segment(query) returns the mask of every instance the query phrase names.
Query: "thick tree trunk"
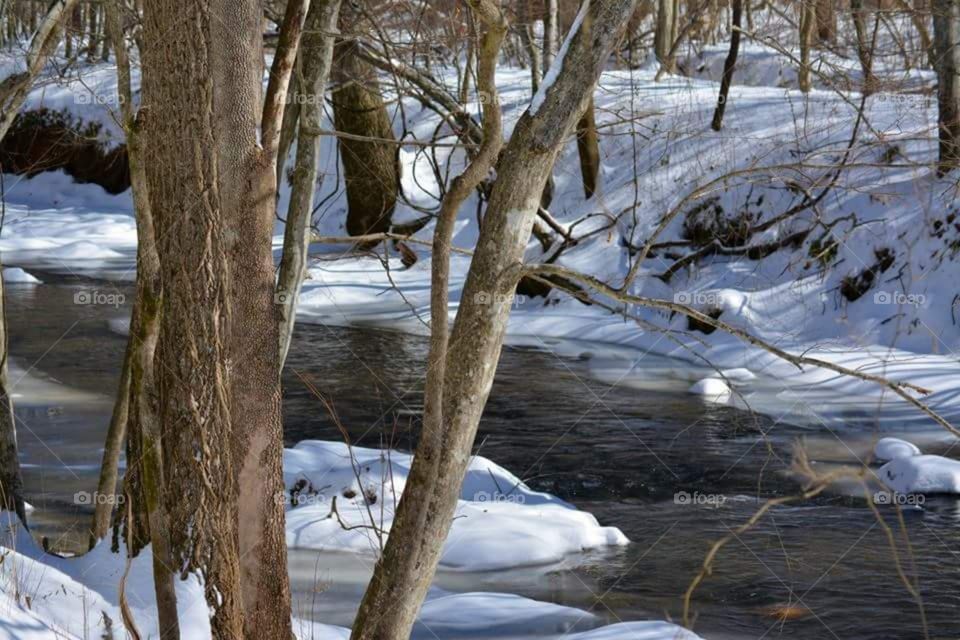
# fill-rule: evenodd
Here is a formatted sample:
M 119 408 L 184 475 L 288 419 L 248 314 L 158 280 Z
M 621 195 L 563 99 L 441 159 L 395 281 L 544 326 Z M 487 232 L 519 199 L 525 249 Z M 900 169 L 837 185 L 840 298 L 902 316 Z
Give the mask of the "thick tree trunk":
M 283 435 L 282 431 L 278 315 L 275 299 L 275 277 L 272 242 L 276 210 L 276 162 L 286 98 L 307 11 L 307 0 L 288 0 L 261 115 L 260 90 L 262 63 L 259 25 L 261 8 L 258 0 L 226 1 L 238 24 L 218 23 L 212 42 L 229 41 L 228 29 L 238 29 L 245 43 L 240 60 L 221 60 L 213 69 L 216 103 L 233 106 L 240 125 L 219 119 L 214 133 L 220 144 L 217 169 L 221 186 L 220 197 L 226 223 L 230 294 L 234 321 L 229 325 L 230 399 L 232 461 L 237 476 L 240 499 L 235 516 L 239 523 L 239 545 L 245 638 L 290 638 L 292 634 L 282 475 Z M 258 119 L 261 131 L 260 142 L 255 134 Z
M 333 59 L 334 35 L 337 30 L 340 0 L 313 0 L 309 10 L 299 56 L 301 62 L 303 82 L 300 89 L 307 98 L 300 110 L 298 140 L 291 192 L 284 232 L 284 243 L 277 285 L 277 307 L 279 319 L 279 340 L 280 368 L 285 362 L 294 328 L 297 301 L 306 273 L 312 211 L 318 171 L 318 161 L 324 97 Z
M 741 33 L 742 9 L 742 0 L 732 0 L 732 24 L 729 50 L 724 65 L 717 105 L 712 119 L 711 128 L 715 131 L 720 131 L 731 84 L 737 60 Z
M 174 640 L 180 637 L 167 509 L 162 500 L 164 483 L 161 429 L 157 416 L 154 360 L 159 331 L 161 296 L 160 268 L 156 237 L 149 196 L 141 135 L 133 108 L 130 62 L 120 16 L 120 0 L 107 0 L 104 9 L 105 32 L 114 43 L 117 64 L 118 92 L 122 99 L 121 110 L 125 132 L 138 237 L 136 285 L 137 289 L 131 319 L 131 329 L 124 366 L 125 383 L 121 382 L 121 391 L 126 390 L 126 408 L 116 406 L 101 471 L 101 481 L 109 482 L 109 475 L 115 479 L 120 450 L 113 450 L 126 433 L 129 452 L 136 452 L 128 460 L 125 495 L 130 502 L 127 523 L 127 553 L 133 557 L 149 539 L 151 547 L 160 636 Z M 134 509 L 137 513 L 136 529 L 131 530 Z M 103 526 L 98 519 L 94 526 Z
M 934 46 L 936 51 L 938 86 L 938 105 L 939 151 L 938 174 L 943 175 L 960 166 L 960 3 L 956 0 L 933 0 Z
M 654 44 L 654 51 L 663 71 L 672 74 L 675 70 L 675 62 L 673 54 L 673 45 L 678 33 L 678 27 L 677 4 L 676 0 L 658 0 Z
M 811 88 L 811 69 L 810 64 L 812 43 L 816 20 L 816 0 L 801 0 L 800 9 L 799 37 L 800 43 L 800 62 L 798 72 L 798 87 L 803 92 L 809 92 Z
M 399 169 L 397 165 L 397 147 L 389 142 L 394 136 L 390 118 L 382 98 L 374 69 L 357 52 L 358 43 L 352 41 L 341 41 L 336 46 L 333 69 L 336 86 L 332 93 L 334 120 L 338 131 L 380 140 L 364 140 L 341 138 L 339 144 L 348 206 L 346 229 L 351 236 L 388 232 L 399 189 Z M 342 11 L 341 16 L 342 31 L 347 32 L 346 25 L 355 21 L 352 15 L 345 19 Z
M 836 0 L 814 0 L 816 3 L 815 15 L 816 13 L 817 36 L 820 42 L 825 43 L 831 43 L 836 39 L 837 27 L 837 21 L 835 3 Z
M 495 183 L 450 338 L 443 379 L 442 412 L 439 434 L 421 439 L 386 547 L 362 602 L 352 631 L 353 640 L 406 640 L 433 576 L 453 517 L 480 417 L 490 390 L 520 269 L 543 187 L 567 135 L 572 131 L 579 116 L 586 108 L 601 71 L 635 7 L 635 0 L 584 3 L 582 21 L 570 38 L 560 72 L 551 87 L 541 87 L 529 110 L 519 119 L 509 144 L 499 159 Z

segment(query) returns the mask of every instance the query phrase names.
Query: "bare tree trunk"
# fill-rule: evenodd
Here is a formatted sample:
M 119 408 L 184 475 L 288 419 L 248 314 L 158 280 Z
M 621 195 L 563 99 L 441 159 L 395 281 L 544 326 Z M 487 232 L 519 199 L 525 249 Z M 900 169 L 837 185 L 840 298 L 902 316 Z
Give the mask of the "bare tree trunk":
M 8 341 L 5 310 L 5 293 L 1 275 L 0 277 L 0 509 L 16 513 L 22 523 L 27 524 L 23 491 L 23 485 L 18 453 L 15 419 L 8 378 Z
M 658 0 L 655 33 L 654 51 L 663 71 L 672 74 L 675 70 L 675 62 L 672 52 L 678 29 L 677 24 L 678 20 L 676 0 Z
M 798 86 L 802 92 L 809 92 L 811 88 L 811 70 L 810 65 L 811 51 L 816 20 L 816 0 L 801 0 L 800 7 L 801 12 L 799 29 L 800 43 L 800 63 L 798 71 Z
M 520 269 L 543 187 L 566 137 L 586 108 L 601 71 L 635 7 L 635 0 L 584 3 L 579 28 L 570 36 L 560 72 L 550 88 L 542 87 L 528 110 L 517 123 L 508 146 L 500 156 L 495 183 L 450 338 L 442 384 L 442 412 L 440 418 L 424 416 L 425 426 L 387 544 L 362 602 L 352 631 L 352 640 L 406 640 L 433 576 L 453 517 L 481 413 L 490 390 Z M 427 429 L 427 424 L 441 425 L 437 434 Z M 470 5 L 476 9 L 480 0 L 474 0 Z
M 4 138 L 25 100 L 31 84 L 42 69 L 50 55 L 56 50 L 58 31 L 78 0 L 56 0 L 49 8 L 35 33 L 26 57 L 26 71 L 9 76 L 0 83 L 0 141 Z
M 594 103 L 592 95 L 586 109 L 578 121 L 576 127 L 576 134 L 582 181 L 585 198 L 590 198 L 597 192 L 600 166 L 600 159 L 599 142 L 595 118 Z
M 856 35 L 857 53 L 863 75 L 862 94 L 869 95 L 873 93 L 875 85 L 875 81 L 872 69 L 873 53 L 867 34 L 866 17 L 867 13 L 863 5 L 863 0 L 851 0 L 851 13 Z
M 717 105 L 712 119 L 711 128 L 715 131 L 720 131 L 735 68 L 738 54 L 741 33 L 742 9 L 742 0 L 732 0 L 732 24 L 729 50 L 724 65 Z
M 814 0 L 816 4 L 815 12 L 817 29 L 817 36 L 820 42 L 825 43 L 833 42 L 836 38 L 837 26 L 837 21 L 835 5 L 835 0 Z
M 960 4 L 955 0 L 933 0 L 934 47 L 937 53 L 938 101 L 939 153 L 938 174 L 942 176 L 960 165 Z
M 543 45 L 543 63 L 544 73 L 546 73 L 552 65 L 558 50 L 558 33 L 559 15 L 558 0 L 544 0 L 544 22 Z
M 278 308 L 275 302 L 275 276 L 272 241 L 276 209 L 276 165 L 285 103 L 307 11 L 308 0 L 288 0 L 261 113 L 259 98 L 262 59 L 258 25 L 261 11 L 259 0 L 245 0 L 229 10 L 242 15 L 241 37 L 245 38 L 245 54 L 238 67 L 236 63 L 219 65 L 213 72 L 225 104 L 237 106 L 242 128 L 223 122 L 216 132 L 223 145 L 219 150 L 218 168 L 221 184 L 237 186 L 220 190 L 228 237 L 229 283 L 235 321 L 229 326 L 230 388 L 230 415 L 236 417 L 231 427 L 234 469 L 237 474 L 240 499 L 235 516 L 239 523 L 239 545 L 245 638 L 291 638 L 291 607 L 287 561 L 282 463 L 283 443 L 281 403 Z M 218 36 L 228 42 L 231 36 L 223 32 Z M 254 133 L 259 119 L 260 142 Z M 225 1 L 232 8 L 238 3 Z
M 179 639 L 179 621 L 173 571 L 174 564 L 170 542 L 168 513 L 161 497 L 165 487 L 161 433 L 155 402 L 156 391 L 154 360 L 160 325 L 161 290 L 159 255 L 148 189 L 141 135 L 133 108 L 130 62 L 119 13 L 121 0 L 106 0 L 104 10 L 104 31 L 114 43 L 117 65 L 118 85 L 127 147 L 138 239 L 137 256 L 136 291 L 121 391 L 127 391 L 125 403 L 118 398 L 101 469 L 101 482 L 115 488 L 119 451 L 124 435 L 135 438 L 136 458 L 128 459 L 128 474 L 131 480 L 125 491 L 126 497 L 142 516 L 141 525 L 147 529 L 151 546 L 160 636 L 174 640 Z M 127 530 L 127 553 L 133 556 L 139 551 L 143 533 Z M 95 522 L 95 535 L 102 538 L 100 527 L 107 525 L 109 514 L 98 513 Z
M 126 438 L 130 400 L 130 371 L 135 345 L 133 339 L 128 339 L 121 372 L 121 377 L 113 410 L 105 441 L 98 482 L 97 493 L 98 499 L 94 502 L 95 508 L 91 531 L 91 547 L 98 541 L 106 537 L 110 530 L 114 501 L 112 497 L 117 496 L 117 485 L 119 474 L 119 461 Z
M 338 139 L 348 206 L 346 226 L 349 235 L 362 235 L 388 231 L 399 188 L 399 173 L 397 165 L 396 146 L 382 141 L 395 139 L 390 119 L 382 98 L 375 72 L 357 53 L 358 44 L 353 41 L 343 41 L 336 45 L 333 69 L 336 86 L 332 93 L 334 120 L 338 131 L 381 140 Z M 341 14 L 341 23 L 349 24 L 351 20 L 345 21 Z
M 520 22 L 517 26 L 517 32 L 527 56 L 530 65 L 532 90 L 535 94 L 539 87 L 542 73 L 546 73 L 543 65 L 541 49 L 535 42 L 529 3 L 533 0 L 519 0 L 518 7 L 518 17 Z
M 151 209 L 156 217 L 157 243 L 164 298 L 155 368 L 158 384 L 165 492 L 174 564 L 183 574 L 201 574 L 214 638 L 289 638 L 291 634 L 282 502 L 276 500 L 281 489 L 278 344 L 270 241 L 275 210 L 275 161 L 283 104 L 303 17 L 303 3 L 289 2 L 280 42 L 288 47 L 278 47 L 263 115 L 261 142 L 256 134 L 261 112 L 262 52 L 260 38 L 261 4 L 256 0 L 213 0 L 184 3 L 177 0 L 154 0 L 144 4 L 143 99 L 145 145 L 154 159 L 146 167 Z
M 285 362 L 294 328 L 297 301 L 306 273 L 312 211 L 318 171 L 319 137 L 323 112 L 323 100 L 332 64 L 334 43 L 337 30 L 340 0 L 313 0 L 309 10 L 299 56 L 302 66 L 302 90 L 306 98 L 300 112 L 297 150 L 292 182 L 292 187 L 284 231 L 284 242 L 277 286 L 277 305 L 279 320 L 279 351 L 281 369 Z

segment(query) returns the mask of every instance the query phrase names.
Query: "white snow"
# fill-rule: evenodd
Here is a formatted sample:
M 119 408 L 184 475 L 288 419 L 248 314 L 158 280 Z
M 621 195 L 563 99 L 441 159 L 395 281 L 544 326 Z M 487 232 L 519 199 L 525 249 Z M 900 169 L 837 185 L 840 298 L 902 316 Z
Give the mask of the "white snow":
M 902 439 L 891 437 L 884 437 L 879 440 L 875 446 L 874 451 L 874 459 L 879 462 L 885 462 L 897 459 L 921 455 L 921 450 L 915 445 Z
M 887 463 L 878 470 L 877 475 L 888 488 L 900 494 L 960 494 L 960 461 L 955 460 L 936 455 L 917 455 L 896 458 Z
M 690 393 L 701 396 L 704 401 L 723 404 L 727 403 L 731 396 L 732 391 L 725 381 L 719 378 L 705 378 L 693 384 L 689 389 Z
M 8 267 L 3 269 L 2 277 L 5 284 L 40 284 L 42 281 L 18 267 Z
M 569 556 L 590 549 L 625 545 L 629 542 L 619 529 L 600 526 L 596 518 L 549 494 L 533 491 L 509 471 L 482 457 L 476 455 L 471 460 L 463 486 L 454 521 L 441 558 L 441 567 L 446 570 L 481 571 L 560 563 Z M 379 550 L 378 538 L 371 525 L 388 532 L 412 462 L 412 456 L 405 453 L 354 447 L 352 462 L 349 447 L 339 442 L 304 441 L 284 451 L 284 478 L 288 493 L 301 486 L 299 506 L 292 504 L 297 498 L 288 499 L 287 522 L 287 544 L 293 548 L 373 554 Z M 331 515 L 334 497 L 343 525 Z

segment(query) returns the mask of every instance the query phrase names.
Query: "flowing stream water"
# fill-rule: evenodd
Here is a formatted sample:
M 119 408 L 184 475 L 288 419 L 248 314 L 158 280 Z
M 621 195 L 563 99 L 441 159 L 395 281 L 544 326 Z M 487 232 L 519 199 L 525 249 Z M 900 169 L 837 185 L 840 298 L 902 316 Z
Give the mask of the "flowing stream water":
M 735 533 L 770 497 L 796 495 L 802 487 L 790 468 L 795 444 L 802 439 L 818 469 L 857 464 L 877 435 L 865 425 L 843 429 L 802 427 L 740 409 L 710 405 L 685 392 L 684 365 L 647 355 L 631 366 L 632 386 L 612 385 L 602 374 L 609 349 L 580 349 L 580 358 L 565 358 L 543 350 L 505 348 L 474 450 L 514 472 L 535 489 L 549 491 L 594 514 L 602 524 L 620 527 L 632 542 L 628 547 L 570 558 L 564 565 L 479 573 L 440 573 L 436 586 L 452 591 L 502 591 L 587 609 L 609 622 L 681 617 L 683 595 L 715 540 L 732 536 L 692 599 L 696 630 L 707 638 L 923 638 L 922 606 L 931 637 L 957 637 L 960 591 L 960 502 L 950 497 L 928 497 L 923 507 L 903 511 L 902 521 L 892 507 L 882 507 L 880 521 L 857 486 L 839 487 L 818 497 L 777 506 L 746 533 Z M 130 288 L 63 280 L 52 285 L 8 287 L 8 316 L 21 456 L 35 535 L 46 536 L 55 549 L 81 545 L 92 508 L 76 502 L 76 492 L 93 491 L 126 339 L 108 327 L 129 314 Z M 331 399 L 356 445 L 413 447 L 413 425 L 421 409 L 426 341 L 421 337 L 379 330 L 299 325 L 284 376 L 284 421 L 287 446 L 304 439 L 342 439 L 331 419 L 294 372 L 307 376 Z M 297 613 L 333 624 L 349 625 L 370 570 L 370 559 L 292 549 L 290 563 Z M 86 304 L 75 294 L 93 288 L 127 297 L 121 305 Z M 478 625 L 462 637 L 502 638 Z

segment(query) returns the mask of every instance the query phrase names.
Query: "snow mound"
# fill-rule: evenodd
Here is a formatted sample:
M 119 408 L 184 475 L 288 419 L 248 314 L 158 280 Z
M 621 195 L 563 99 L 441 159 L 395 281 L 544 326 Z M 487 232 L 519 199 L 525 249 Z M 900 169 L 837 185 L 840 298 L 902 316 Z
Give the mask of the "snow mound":
M 54 250 L 55 256 L 63 260 L 86 259 L 97 259 L 122 258 L 123 254 L 106 247 L 87 241 L 77 241 L 62 246 Z
M 9 267 L 3 269 L 3 280 L 5 284 L 42 284 L 41 280 L 33 276 L 22 269 L 17 267 Z
M 441 558 L 441 568 L 456 571 L 481 571 L 560 563 L 568 556 L 589 549 L 626 545 L 629 541 L 618 528 L 600 526 L 595 517 L 549 494 L 531 490 L 515 475 L 483 457 L 475 456 L 468 467 L 452 527 Z M 409 472 L 412 456 L 401 452 L 354 447 L 352 451 L 343 443 L 305 440 L 284 452 L 284 477 L 287 494 L 287 543 L 289 547 L 331 551 L 377 553 L 380 542 L 373 524 L 387 536 Z
M 609 625 L 592 630 L 565 636 L 566 640 L 699 640 L 700 636 L 680 626 L 664 621 L 636 621 L 632 622 L 625 622 Z
M 915 455 L 908 457 L 900 457 L 892 460 L 879 469 L 878 474 L 881 480 L 889 489 L 902 494 L 960 494 L 960 461 L 934 455 Z
M 711 377 L 702 379 L 691 386 L 689 390 L 690 393 L 701 396 L 704 401 L 722 404 L 726 404 L 731 397 L 732 391 L 726 382 L 719 378 L 713 378 Z
M 920 449 L 915 445 L 904 440 L 892 437 L 886 437 L 880 439 L 875 446 L 874 451 L 874 459 L 879 462 L 885 462 L 901 458 L 911 457 L 921 455 Z

